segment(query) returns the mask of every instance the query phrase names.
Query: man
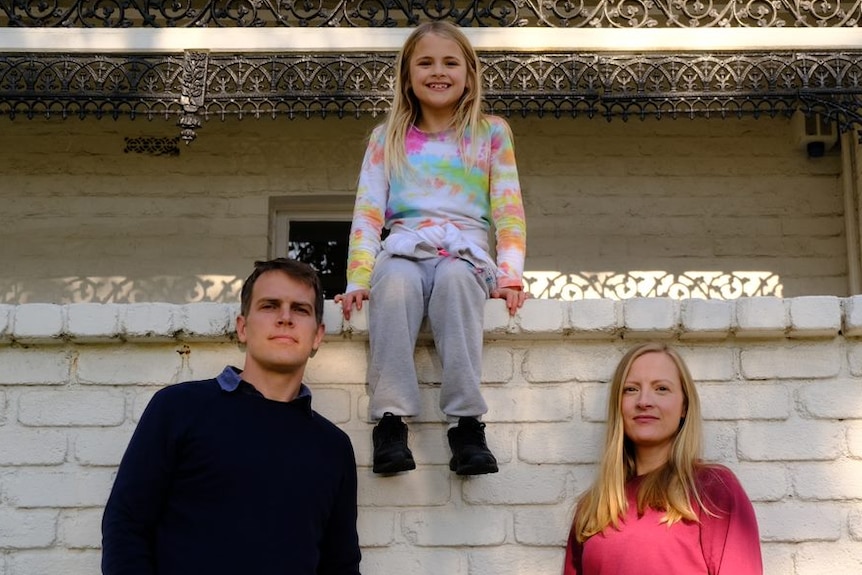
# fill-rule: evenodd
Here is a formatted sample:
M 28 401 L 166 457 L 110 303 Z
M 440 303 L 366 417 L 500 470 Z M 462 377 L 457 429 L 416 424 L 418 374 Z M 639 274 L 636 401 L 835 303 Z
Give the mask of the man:
M 269 575 L 359 575 L 360 554 L 356 526 L 357 477 L 353 450 L 347 435 L 311 409 L 311 394 L 302 381 L 307 360 L 316 352 L 324 336 L 322 287 L 314 269 L 302 263 L 284 258 L 257 263 L 243 286 L 236 328 L 239 341 L 246 345 L 244 370 L 228 366 L 217 378 L 168 386 L 156 393 L 142 416 L 121 463 L 102 521 L 103 545 L 102 570 L 104 575 Z

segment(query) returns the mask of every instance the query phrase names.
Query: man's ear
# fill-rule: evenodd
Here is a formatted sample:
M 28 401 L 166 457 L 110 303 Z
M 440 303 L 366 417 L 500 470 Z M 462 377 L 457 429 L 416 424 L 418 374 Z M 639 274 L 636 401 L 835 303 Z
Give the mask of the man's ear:
M 323 338 L 325 334 L 325 326 L 322 322 L 318 327 L 317 333 L 315 336 L 311 351 L 309 357 L 312 358 L 315 356 L 319 348 L 323 341 Z
M 238 315 L 236 319 L 236 331 L 238 339 L 240 343 L 246 343 L 246 326 L 245 319 L 243 315 Z

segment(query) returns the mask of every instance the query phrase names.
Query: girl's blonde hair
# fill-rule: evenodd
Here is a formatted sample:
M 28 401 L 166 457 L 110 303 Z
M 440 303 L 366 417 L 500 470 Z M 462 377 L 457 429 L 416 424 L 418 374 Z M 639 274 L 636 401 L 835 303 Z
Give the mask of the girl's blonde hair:
M 467 72 L 464 92 L 457 104 L 451 124 L 456 130 L 460 146 L 461 157 L 468 168 L 475 165 L 478 153 L 479 132 L 484 117 L 481 110 L 482 100 L 482 86 L 478 57 L 475 50 L 465 35 L 457 26 L 445 21 L 433 21 L 421 24 L 413 30 L 402 47 L 395 64 L 396 71 L 393 101 L 385 125 L 384 166 L 387 175 L 402 174 L 407 163 L 406 148 L 406 138 L 409 128 L 418 122 L 421 114 L 421 106 L 411 87 L 410 74 L 410 62 L 418 42 L 424 37 L 431 34 L 456 42 L 462 51 Z M 469 140 L 469 150 L 466 144 Z
M 626 481 L 636 476 L 635 445 L 625 436 L 621 409 L 623 388 L 633 362 L 647 353 L 664 353 L 674 362 L 679 373 L 684 395 L 684 416 L 673 442 L 667 464 L 645 475 L 637 495 L 638 514 L 649 508 L 666 511 L 662 521 L 670 525 L 683 520 L 698 520 L 692 504 L 693 499 L 701 509 L 711 514 L 703 502 L 696 483 L 696 471 L 702 465 L 700 458 L 702 439 L 700 403 L 694 383 L 685 362 L 675 350 L 662 343 L 645 343 L 628 350 L 619 363 L 612 380 L 608 403 L 608 424 L 604 451 L 596 481 L 582 496 L 576 509 L 573 526 L 577 541 L 582 542 L 611 525 L 618 529 L 620 519 L 627 513 Z

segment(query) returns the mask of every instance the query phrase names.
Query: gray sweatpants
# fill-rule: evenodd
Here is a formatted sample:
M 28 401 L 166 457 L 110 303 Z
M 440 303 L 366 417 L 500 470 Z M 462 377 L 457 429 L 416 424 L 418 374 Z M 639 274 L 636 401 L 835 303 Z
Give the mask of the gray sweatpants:
M 488 410 L 480 391 L 483 336 L 484 303 L 488 296 L 488 287 L 470 264 L 463 260 L 449 257 L 414 260 L 381 252 L 376 261 L 372 275 L 369 306 L 369 331 L 371 356 L 368 375 L 371 394 L 370 417 L 375 420 L 380 419 L 386 411 L 403 416 L 415 416 L 421 411 L 417 375 L 414 360 L 414 350 L 423 317 L 427 314 L 438 354 L 442 364 L 441 410 L 451 418 L 466 416 L 478 417 Z

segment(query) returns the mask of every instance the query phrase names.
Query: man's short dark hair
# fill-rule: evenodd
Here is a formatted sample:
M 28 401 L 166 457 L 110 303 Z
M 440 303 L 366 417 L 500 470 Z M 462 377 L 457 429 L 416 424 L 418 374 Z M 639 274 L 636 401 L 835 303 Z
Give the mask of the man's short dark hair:
M 255 262 L 253 271 L 244 282 L 241 292 L 241 314 L 246 317 L 250 310 L 253 287 L 259 277 L 266 272 L 275 271 L 281 271 L 293 279 L 312 288 L 315 294 L 314 303 L 315 318 L 319 326 L 323 320 L 323 307 L 324 299 L 323 290 L 319 276 L 315 269 L 310 265 L 300 261 L 288 258 L 277 258 L 275 259 Z

